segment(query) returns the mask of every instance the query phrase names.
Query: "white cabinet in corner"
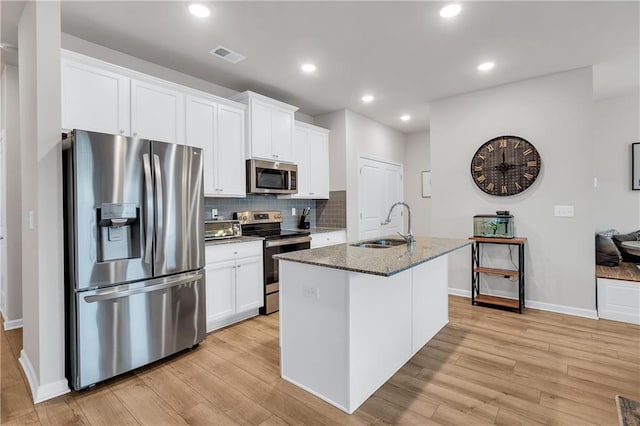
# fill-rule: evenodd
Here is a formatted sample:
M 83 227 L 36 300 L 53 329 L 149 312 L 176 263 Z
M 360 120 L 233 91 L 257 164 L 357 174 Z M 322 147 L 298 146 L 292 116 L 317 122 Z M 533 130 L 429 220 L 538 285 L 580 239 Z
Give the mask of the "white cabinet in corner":
M 186 99 L 186 145 L 199 147 L 203 150 L 204 160 L 204 195 L 215 197 L 246 197 L 245 178 L 244 141 L 245 112 L 242 105 L 235 107 L 218 103 L 213 97 L 197 96 L 188 95 Z
M 232 243 L 210 246 L 206 246 L 206 286 L 207 332 L 235 323 L 258 314 L 258 308 L 263 307 L 263 278 L 262 241 L 249 241 L 251 242 Z
M 138 80 L 131 80 L 131 136 L 171 143 L 183 143 L 184 127 L 184 94 L 174 88 L 150 82 Z
M 325 232 L 319 233 L 315 233 L 311 235 L 311 244 L 310 248 L 316 248 L 334 245 L 346 243 L 346 230 L 337 230 L 335 231 Z
M 254 158 L 274 161 L 293 162 L 294 118 L 294 113 L 298 108 L 250 91 L 246 91 L 230 98 L 248 106 L 247 112 L 246 137 L 246 158 Z
M 108 69 L 108 66 L 97 66 L 72 54 L 64 53 L 61 59 L 61 93 L 62 127 L 65 131 L 77 128 L 104 133 L 130 135 L 130 81 L 128 77 Z
M 295 121 L 295 134 L 293 150 L 294 156 L 293 162 L 298 165 L 298 190 L 297 194 L 281 196 L 279 198 L 316 199 L 329 199 L 329 130 L 315 126 L 303 122 Z

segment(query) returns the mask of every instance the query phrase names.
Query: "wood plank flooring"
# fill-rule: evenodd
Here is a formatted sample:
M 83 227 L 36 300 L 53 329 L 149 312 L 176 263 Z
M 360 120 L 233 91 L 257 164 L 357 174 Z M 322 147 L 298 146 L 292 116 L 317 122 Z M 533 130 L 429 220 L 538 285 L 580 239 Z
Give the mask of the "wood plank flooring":
M 198 348 L 104 383 L 89 391 L 72 393 L 34 406 L 17 360 L 21 346 L 21 330 L 2 332 L 0 343 L 1 356 L 1 423 L 10 425 L 39 424 L 45 425 L 74 424 L 116 425 L 141 424 L 265 425 L 406 424 L 481 425 L 485 424 L 618 425 L 614 396 L 618 394 L 640 401 L 640 327 L 606 320 L 592 320 L 527 309 L 523 315 L 471 305 L 469 299 L 449 296 L 450 323 L 351 416 L 279 378 L 278 314 L 254 318 L 210 334 Z

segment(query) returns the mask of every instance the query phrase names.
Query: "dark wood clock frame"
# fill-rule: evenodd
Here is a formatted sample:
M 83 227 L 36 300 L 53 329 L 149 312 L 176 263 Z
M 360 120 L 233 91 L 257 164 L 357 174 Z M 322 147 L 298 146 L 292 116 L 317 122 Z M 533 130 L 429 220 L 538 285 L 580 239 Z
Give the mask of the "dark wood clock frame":
M 522 137 L 505 135 L 491 139 L 480 146 L 471 160 L 470 171 L 473 180 L 480 190 L 490 195 L 499 196 L 509 196 L 518 194 L 531 187 L 539 175 L 541 167 L 541 158 L 536 148 L 529 142 Z

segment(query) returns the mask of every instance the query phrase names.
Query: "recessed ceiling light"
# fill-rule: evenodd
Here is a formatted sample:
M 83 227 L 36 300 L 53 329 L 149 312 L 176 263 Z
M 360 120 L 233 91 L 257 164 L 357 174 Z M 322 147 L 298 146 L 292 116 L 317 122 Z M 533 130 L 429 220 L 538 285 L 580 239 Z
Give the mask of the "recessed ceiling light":
M 440 16 L 446 18 L 450 18 L 455 16 L 459 14 L 461 10 L 461 6 L 458 4 L 449 4 L 441 9 L 440 12 Z
M 210 16 L 210 9 L 205 6 L 201 4 L 194 4 L 196 3 L 189 5 L 189 11 L 195 16 L 201 18 L 205 18 L 209 16 Z
M 491 69 L 495 66 L 494 62 L 486 62 L 477 66 L 477 69 L 481 71 L 487 71 Z
M 302 71 L 310 73 L 316 70 L 316 66 L 313 64 L 308 63 L 301 66 Z
M 372 95 L 365 95 L 361 98 L 363 102 L 368 103 L 374 100 L 374 96 Z
M 410 120 L 411 118 L 411 116 L 409 115 L 402 115 L 400 118 L 401 120 L 405 122 Z

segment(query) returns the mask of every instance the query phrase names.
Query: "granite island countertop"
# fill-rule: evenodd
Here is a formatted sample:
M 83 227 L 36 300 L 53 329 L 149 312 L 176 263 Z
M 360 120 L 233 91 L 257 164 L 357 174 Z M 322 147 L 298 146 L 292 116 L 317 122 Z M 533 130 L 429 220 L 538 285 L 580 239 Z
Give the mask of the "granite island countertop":
M 413 250 L 409 252 L 407 244 L 386 248 L 367 248 L 351 246 L 357 242 L 342 244 L 275 255 L 276 259 L 368 274 L 384 276 L 390 276 L 473 243 L 466 239 L 459 239 L 424 237 L 415 237 Z M 378 239 L 398 239 L 398 236 L 385 236 Z M 371 241 L 370 238 L 362 241 Z

